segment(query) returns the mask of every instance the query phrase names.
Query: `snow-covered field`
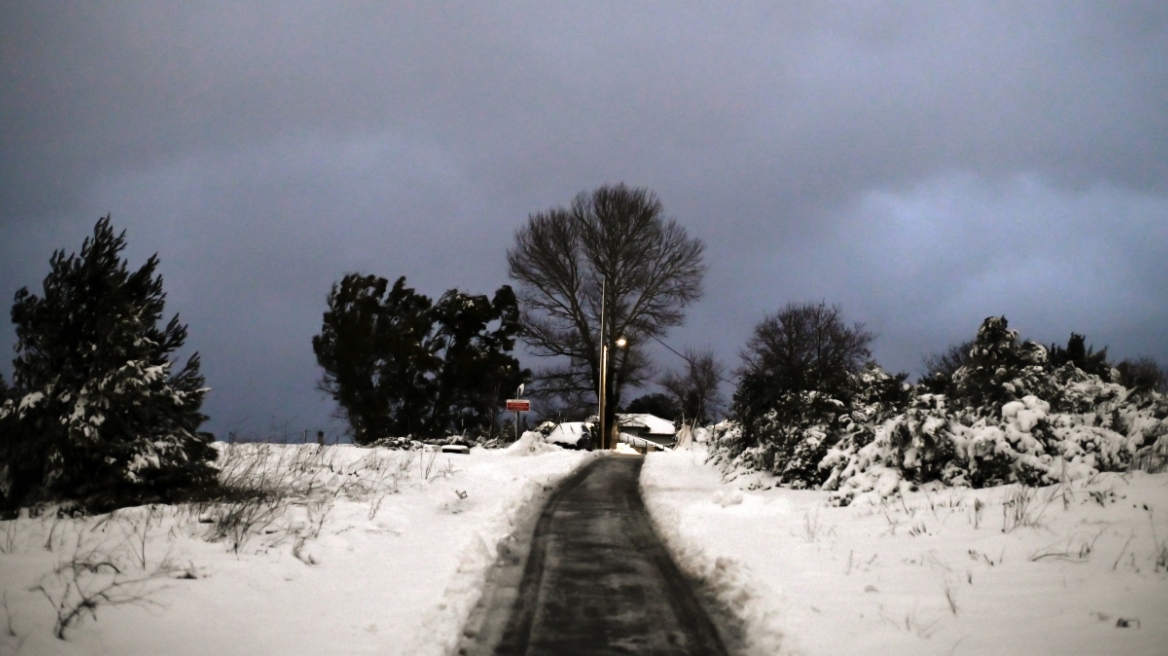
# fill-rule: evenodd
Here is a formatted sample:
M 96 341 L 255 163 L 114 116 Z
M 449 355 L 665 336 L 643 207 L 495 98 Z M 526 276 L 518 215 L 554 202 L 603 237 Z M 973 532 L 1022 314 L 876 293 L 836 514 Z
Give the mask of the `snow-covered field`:
M 828 505 L 828 492 L 770 489 L 758 474 L 727 483 L 698 450 L 648 455 L 641 481 L 647 507 L 683 569 L 713 585 L 723 602 L 743 618 L 752 654 L 864 654 L 868 655 L 953 654 L 1168 654 L 1168 474 L 1106 474 L 1045 488 L 928 489 L 881 502 L 872 494 L 845 508 Z
M 244 445 L 224 447 L 225 476 L 279 492 L 271 503 L 139 507 L 89 519 L 25 518 L 0 523 L 0 654 L 450 654 L 502 541 L 524 514 L 537 510 L 541 493 L 592 455 L 545 445 L 530 433 L 512 449 L 456 455 L 347 447 Z M 843 509 L 828 504 L 827 492 L 767 489 L 758 474 L 727 483 L 699 450 L 649 455 L 641 478 L 647 506 L 683 568 L 712 584 L 727 607 L 741 615 L 752 654 L 1163 654 L 1168 643 L 1168 474 L 1107 474 L 1048 488 L 932 489 L 881 502 L 868 496 Z
M 225 447 L 224 461 L 235 480 L 250 479 L 279 492 L 278 501 L 206 506 L 161 506 L 124 509 L 110 515 L 79 519 L 39 517 L 0 522 L 0 655 L 271 654 L 444 654 L 452 650 L 467 615 L 478 598 L 499 541 L 511 533 L 514 520 L 547 488 L 591 455 L 532 442 L 533 434 L 506 451 L 472 450 L 468 456 L 345 447 L 242 445 Z

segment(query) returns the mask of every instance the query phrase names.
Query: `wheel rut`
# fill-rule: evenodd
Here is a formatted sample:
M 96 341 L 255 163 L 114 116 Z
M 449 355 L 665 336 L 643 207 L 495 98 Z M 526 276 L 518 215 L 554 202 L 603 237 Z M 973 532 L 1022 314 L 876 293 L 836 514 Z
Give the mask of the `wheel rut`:
M 500 577 L 504 582 L 495 581 L 496 592 L 480 616 L 483 628 L 467 632 L 473 639 L 464 643 L 463 653 L 502 656 L 641 654 L 724 655 L 728 653 L 713 621 L 653 530 L 637 486 L 643 457 L 607 455 L 590 463 L 567 479 L 551 494 L 535 522 L 529 549 L 501 549 Z

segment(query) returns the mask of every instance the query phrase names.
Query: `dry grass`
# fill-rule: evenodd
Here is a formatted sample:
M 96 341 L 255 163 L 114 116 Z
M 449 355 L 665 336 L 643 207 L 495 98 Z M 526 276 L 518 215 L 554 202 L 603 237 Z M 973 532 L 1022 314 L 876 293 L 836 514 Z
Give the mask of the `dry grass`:
M 1002 504 L 1003 517 L 1002 532 L 1007 533 L 1020 527 L 1042 527 L 1041 518 L 1052 501 L 1039 502 L 1037 489 L 1022 485 L 1014 485 L 1007 488 Z
M 198 578 L 198 567 L 174 565 L 170 556 L 174 540 L 183 536 L 224 544 L 237 555 L 253 548 L 265 550 L 288 540 L 294 555 L 307 565 L 317 561 L 305 547 L 326 532 L 337 501 L 368 502 L 372 519 L 387 496 L 399 493 L 404 486 L 457 475 L 452 462 L 439 460 L 437 452 L 370 450 L 363 454 L 347 451 L 342 458 L 336 449 L 317 445 L 277 445 L 258 442 L 220 445 L 219 487 L 202 499 L 174 506 L 156 505 L 120 509 L 103 516 L 71 518 L 46 510 L 41 515 L 0 522 L 0 553 L 9 554 L 38 547 L 61 556 L 30 590 L 39 593 L 53 607 L 53 634 L 62 640 L 83 619 L 96 619 L 101 608 L 128 605 L 155 606 L 154 595 L 171 579 Z M 4 596 L 0 633 L 20 643 Z

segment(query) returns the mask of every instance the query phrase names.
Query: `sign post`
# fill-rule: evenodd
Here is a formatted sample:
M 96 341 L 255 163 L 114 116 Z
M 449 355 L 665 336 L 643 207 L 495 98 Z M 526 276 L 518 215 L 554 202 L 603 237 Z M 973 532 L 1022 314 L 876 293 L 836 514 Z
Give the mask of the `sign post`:
M 508 399 L 505 406 L 506 410 L 515 412 L 515 423 L 516 441 L 520 436 L 519 430 L 520 412 L 530 412 L 531 403 L 530 400 L 522 399 Z

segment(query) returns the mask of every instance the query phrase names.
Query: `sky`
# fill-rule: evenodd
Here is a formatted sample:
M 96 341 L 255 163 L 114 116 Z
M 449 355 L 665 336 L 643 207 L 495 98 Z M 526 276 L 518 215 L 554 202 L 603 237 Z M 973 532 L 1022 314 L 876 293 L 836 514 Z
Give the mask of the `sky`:
M 924 357 L 972 337 L 984 317 L 1003 314 L 1025 339 L 1065 343 L 1073 330 L 1116 360 L 1146 355 L 1168 365 L 1168 4 L 1161 2 L 691 2 L 588 3 L 45 2 L 0 5 L 0 297 L 26 286 L 38 294 L 53 250 L 78 251 L 99 216 L 127 232 L 132 267 L 158 252 L 169 304 L 189 327 L 188 350 L 200 352 L 210 393 L 203 408 L 213 433 L 344 429 L 316 384 L 321 373 L 311 349 L 331 284 L 353 271 L 398 278 L 433 298 L 451 288 L 489 294 L 508 281 L 504 255 L 530 214 L 569 204 L 576 193 L 619 181 L 654 191 L 670 216 L 707 245 L 705 295 L 664 340 L 676 349 L 710 347 L 731 367 L 757 322 L 791 302 L 827 301 L 877 335 L 872 352 L 885 369 L 918 374 Z M 0 315 L 0 346 L 16 343 L 6 311 Z M 654 346 L 661 369 L 681 366 L 677 356 Z

